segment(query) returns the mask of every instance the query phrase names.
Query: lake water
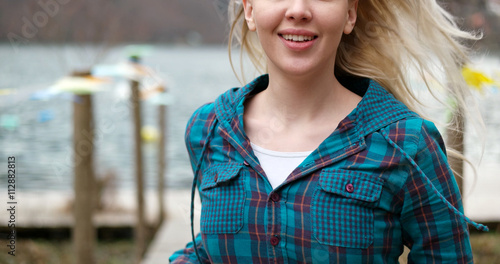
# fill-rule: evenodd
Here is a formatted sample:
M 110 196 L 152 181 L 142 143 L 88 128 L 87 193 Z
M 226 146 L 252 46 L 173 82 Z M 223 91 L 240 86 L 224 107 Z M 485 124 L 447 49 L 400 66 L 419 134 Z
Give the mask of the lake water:
M 76 69 L 87 68 L 96 63 L 116 63 L 125 60 L 124 47 L 115 47 L 107 52 L 101 46 L 57 45 L 27 45 L 15 50 L 8 44 L 1 44 L 0 49 L 0 89 L 11 88 L 13 93 L 0 96 L 0 118 L 3 125 L 0 129 L 0 166 L 0 189 L 7 185 L 7 157 L 16 156 L 17 188 L 27 190 L 67 190 L 72 188 L 72 110 L 73 98 L 69 96 L 60 96 L 43 100 L 33 100 L 33 95 L 48 88 L 59 78 Z M 217 95 L 232 87 L 239 86 L 228 61 L 226 48 L 217 46 L 201 47 L 186 47 L 158 45 L 153 48 L 152 54 L 144 58 L 143 63 L 158 73 L 165 82 L 175 101 L 168 109 L 168 157 L 167 182 L 168 186 L 187 187 L 191 184 L 192 174 L 184 144 L 183 134 L 187 120 L 195 109 L 204 103 L 215 99 Z M 98 175 L 110 170 L 117 174 L 115 186 L 122 189 L 133 189 L 134 179 L 132 132 L 132 121 L 127 99 L 125 95 L 127 83 L 123 82 L 110 89 L 94 94 L 94 109 L 96 126 L 96 136 L 95 169 Z M 485 134 L 488 139 L 483 162 L 499 164 L 500 160 L 500 133 L 495 132 L 500 128 L 500 94 L 492 89 L 487 91 L 487 96 L 481 97 L 481 107 L 488 130 Z M 144 151 L 146 186 L 151 187 L 155 186 L 156 176 L 156 150 L 154 144 L 144 144 Z M 144 125 L 157 126 L 157 106 L 144 102 L 143 107 Z M 479 157 L 478 139 L 470 136 L 467 140 L 468 156 Z M 487 59 L 482 58 L 478 60 L 483 67 L 500 69 L 497 57 Z
M 6 161 L 8 156 L 16 156 L 18 189 L 66 189 L 72 187 L 72 96 L 60 96 L 47 100 L 32 100 L 33 94 L 47 89 L 58 79 L 75 69 L 84 69 L 97 62 L 106 64 L 122 62 L 126 57 L 123 47 L 115 47 L 103 57 L 99 53 L 102 49 L 96 46 L 78 46 L 74 45 L 56 46 L 28 45 L 15 52 L 8 44 L 0 45 L 0 88 L 12 88 L 16 93 L 0 96 L 0 113 L 4 120 L 15 118 L 18 124 L 17 128 L 0 128 L 0 160 Z M 184 144 L 183 135 L 187 120 L 196 108 L 206 102 L 214 100 L 218 94 L 229 88 L 240 85 L 233 74 L 227 58 L 227 50 L 223 47 L 197 47 L 155 46 L 151 55 L 144 58 L 143 62 L 159 74 L 176 101 L 168 108 L 168 158 L 167 181 L 170 186 L 189 186 L 192 174 Z M 112 89 L 94 94 L 94 108 L 96 127 L 95 171 L 100 174 L 112 169 L 118 177 L 116 182 L 118 188 L 132 188 L 134 181 L 132 122 L 128 101 L 122 93 L 127 90 L 125 82 Z M 156 150 L 154 144 L 144 144 L 145 174 L 147 186 L 154 186 L 156 177 Z M 143 107 L 143 124 L 150 126 L 157 126 L 157 106 L 144 102 Z M 0 186 L 5 186 L 7 182 L 6 168 L 0 171 Z

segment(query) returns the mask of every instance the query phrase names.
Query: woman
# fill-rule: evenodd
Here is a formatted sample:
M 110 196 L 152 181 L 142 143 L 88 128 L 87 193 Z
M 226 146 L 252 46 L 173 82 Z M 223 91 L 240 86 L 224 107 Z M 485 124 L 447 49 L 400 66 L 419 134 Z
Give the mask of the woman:
M 397 263 L 405 245 L 410 248 L 409 263 L 471 263 L 472 259 L 467 222 L 479 229 L 487 229 L 465 217 L 458 188 L 448 164 L 444 144 L 436 127 L 413 111 L 418 103 L 408 87 L 407 67 L 415 64 L 423 76 L 434 73 L 433 66 L 439 65 L 447 83 L 459 103 L 463 101 L 466 89 L 460 74 L 460 65 L 468 59 L 460 40 L 475 38 L 457 29 L 450 16 L 432 0 L 243 0 L 230 6 L 235 13 L 232 32 L 257 65 L 264 65 L 265 74 L 239 89 L 232 89 L 196 111 L 187 126 L 186 142 L 195 175 L 193 192 L 197 184 L 202 203 L 201 232 L 185 249 L 178 251 L 169 259 L 173 262 L 257 263 Z

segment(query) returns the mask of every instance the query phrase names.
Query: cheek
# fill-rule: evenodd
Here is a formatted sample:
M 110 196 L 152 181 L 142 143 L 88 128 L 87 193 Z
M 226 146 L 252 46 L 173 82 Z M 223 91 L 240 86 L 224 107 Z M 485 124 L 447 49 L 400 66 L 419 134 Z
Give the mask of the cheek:
M 275 30 L 278 26 L 282 20 L 283 16 L 282 15 L 281 16 L 279 11 L 273 11 L 272 8 L 260 9 L 255 11 L 254 14 L 254 20 L 256 24 L 257 30 L 266 31 L 266 33 L 269 33 Z
M 342 17 L 338 17 L 334 19 L 331 19 L 333 18 L 321 20 L 321 25 L 323 25 L 324 31 L 330 33 L 328 34 L 339 38 L 343 35 L 346 24 L 346 20 Z

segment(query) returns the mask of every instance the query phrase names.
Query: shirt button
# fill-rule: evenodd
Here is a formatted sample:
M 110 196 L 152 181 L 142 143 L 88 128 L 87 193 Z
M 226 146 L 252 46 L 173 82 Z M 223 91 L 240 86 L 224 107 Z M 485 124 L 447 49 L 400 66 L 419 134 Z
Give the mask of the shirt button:
M 280 195 L 277 193 L 272 193 L 270 197 L 272 201 L 277 202 L 280 200 Z
M 244 161 L 244 165 L 247 166 L 249 166 L 249 163 L 246 161 Z
M 348 193 L 352 193 L 354 191 L 354 187 L 353 184 L 349 183 L 347 185 L 346 183 L 345 189 Z
M 275 246 L 279 244 L 280 240 L 281 239 L 277 236 L 273 236 L 272 238 L 271 236 L 270 242 L 272 246 Z

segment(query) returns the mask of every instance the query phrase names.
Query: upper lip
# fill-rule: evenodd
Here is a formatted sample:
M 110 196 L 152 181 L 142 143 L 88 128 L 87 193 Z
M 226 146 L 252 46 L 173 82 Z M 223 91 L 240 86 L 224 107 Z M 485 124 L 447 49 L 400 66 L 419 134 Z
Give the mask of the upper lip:
M 310 36 L 314 37 L 318 35 L 313 32 L 308 30 L 302 29 L 286 29 L 278 31 L 279 36 L 280 35 L 295 35 Z

